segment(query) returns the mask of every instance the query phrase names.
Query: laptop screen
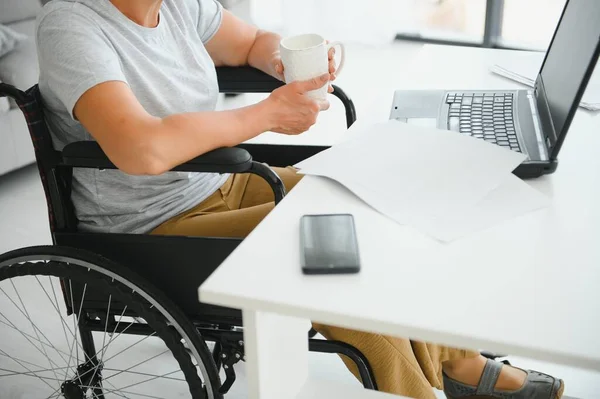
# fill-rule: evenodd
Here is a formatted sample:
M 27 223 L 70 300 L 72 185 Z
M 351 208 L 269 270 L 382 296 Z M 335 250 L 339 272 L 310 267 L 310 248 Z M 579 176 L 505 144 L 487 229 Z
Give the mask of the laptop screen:
M 583 81 L 589 68 L 595 66 L 600 39 L 600 0 L 569 0 L 566 6 L 543 65 L 538 78 L 538 87 L 541 79 L 542 86 L 545 90 L 547 105 L 555 134 L 552 138 L 550 133 L 548 139 L 551 148 L 562 142 L 561 137 L 568 126 L 572 117 L 573 106 L 575 101 L 579 102 L 578 94 Z M 544 132 L 550 132 L 553 130 L 544 126 Z M 546 112 L 540 111 L 542 118 Z M 535 29 L 535 22 L 531 29 Z

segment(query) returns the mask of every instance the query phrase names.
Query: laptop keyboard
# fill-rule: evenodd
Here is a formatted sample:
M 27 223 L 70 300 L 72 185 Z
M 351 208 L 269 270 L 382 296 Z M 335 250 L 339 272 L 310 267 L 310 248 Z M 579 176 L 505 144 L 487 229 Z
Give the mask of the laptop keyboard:
M 448 127 L 451 130 L 476 137 L 521 153 L 515 129 L 513 113 L 513 93 L 480 93 L 449 93 L 446 98 L 446 103 L 450 106 L 449 110 Z

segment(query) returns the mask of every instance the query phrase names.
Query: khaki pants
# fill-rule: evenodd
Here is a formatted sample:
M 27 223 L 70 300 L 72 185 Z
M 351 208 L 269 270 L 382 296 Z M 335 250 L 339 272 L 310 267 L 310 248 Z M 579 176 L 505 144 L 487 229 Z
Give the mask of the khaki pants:
M 346 342 L 360 350 L 367 358 L 373 370 L 379 390 L 386 392 L 416 398 L 435 399 L 432 387 L 442 389 L 441 365 L 443 361 L 478 356 L 477 352 L 456 349 L 398 338 L 322 325 L 314 325 L 315 329 L 328 339 Z M 256 175 L 234 175 L 213 195 L 194 208 L 164 223 L 154 230 L 151 234 L 196 236 L 246 237 L 273 208 L 273 194 L 267 183 Z M 284 182 L 287 190 L 291 189 L 302 179 L 293 168 L 275 169 Z M 354 364 L 346 358 L 342 358 L 348 368 L 358 379 L 358 373 Z M 400 305 L 397 311 L 403 311 Z

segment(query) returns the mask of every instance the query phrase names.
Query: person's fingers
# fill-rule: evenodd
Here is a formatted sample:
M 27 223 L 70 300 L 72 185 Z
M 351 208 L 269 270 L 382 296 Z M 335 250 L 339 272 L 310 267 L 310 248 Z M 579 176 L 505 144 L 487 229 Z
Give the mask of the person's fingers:
M 329 81 L 330 75 L 331 74 L 327 73 L 315 78 L 305 81 L 295 82 L 295 86 L 300 93 L 304 93 L 309 91 L 316 90 L 322 87 Z
M 319 101 L 317 101 L 311 100 L 311 102 L 310 109 L 312 114 L 314 115 L 318 114 L 321 109 L 321 105 Z
M 335 49 L 333 48 L 332 47 L 329 51 L 329 73 L 332 74 L 337 70 L 337 64 L 335 58 Z
M 333 93 L 334 91 L 334 89 L 332 85 L 329 85 L 328 87 L 328 91 L 329 93 Z
M 331 74 L 335 73 L 337 68 L 336 64 L 334 60 L 333 60 L 329 62 L 329 73 Z
M 277 75 L 281 78 L 285 77 L 284 76 L 284 66 L 281 60 L 278 60 L 275 65 L 275 71 Z
M 321 100 L 316 103 L 320 106 L 319 107 L 320 111 L 325 111 L 329 109 L 330 108 L 330 104 L 328 100 Z

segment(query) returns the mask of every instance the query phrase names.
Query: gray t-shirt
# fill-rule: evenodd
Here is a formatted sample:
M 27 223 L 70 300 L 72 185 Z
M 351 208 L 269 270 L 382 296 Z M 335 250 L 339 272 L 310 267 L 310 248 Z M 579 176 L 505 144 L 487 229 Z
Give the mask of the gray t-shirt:
M 106 81 L 121 81 L 127 83 L 147 112 L 158 117 L 187 112 L 214 111 L 218 96 L 218 86 L 214 64 L 204 46 L 220 27 L 223 9 L 215 0 L 164 0 L 160 13 L 159 25 L 155 28 L 142 27 L 126 17 L 108 0 L 54 0 L 47 4 L 38 19 L 37 39 L 40 67 L 40 88 L 45 104 L 46 116 L 56 150 L 60 150 L 69 142 L 94 139 L 73 116 L 73 108 L 83 93 L 95 86 Z M 80 223 L 79 228 L 84 231 L 109 232 L 147 233 L 163 222 L 189 209 L 214 193 L 227 180 L 227 175 L 200 173 L 169 172 L 159 176 L 132 176 L 116 170 L 77 169 L 74 173 L 72 197 Z

